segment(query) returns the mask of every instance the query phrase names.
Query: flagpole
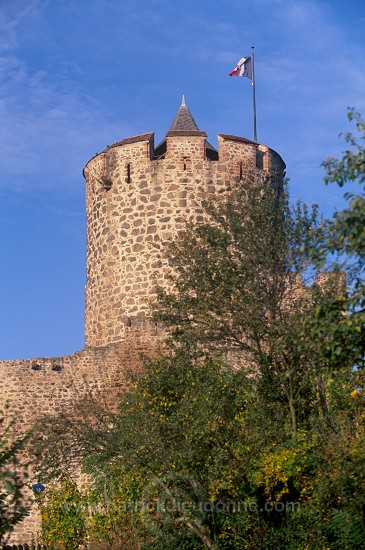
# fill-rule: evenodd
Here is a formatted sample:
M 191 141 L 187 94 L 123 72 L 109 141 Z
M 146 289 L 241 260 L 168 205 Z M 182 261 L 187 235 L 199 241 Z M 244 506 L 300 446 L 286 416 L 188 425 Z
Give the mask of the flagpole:
M 254 47 L 251 47 L 252 51 L 252 80 L 253 100 L 253 105 L 254 125 L 254 141 L 257 142 L 257 138 L 256 117 L 256 102 L 255 85 L 254 64 Z

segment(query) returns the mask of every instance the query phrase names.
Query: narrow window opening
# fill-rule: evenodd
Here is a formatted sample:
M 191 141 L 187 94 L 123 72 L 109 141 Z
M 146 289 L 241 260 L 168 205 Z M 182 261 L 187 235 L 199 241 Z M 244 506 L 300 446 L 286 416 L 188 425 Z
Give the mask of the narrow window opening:
M 256 168 L 261 169 L 263 169 L 264 163 L 264 154 L 262 151 L 258 150 L 256 152 Z
M 62 366 L 60 365 L 53 365 L 52 367 L 52 371 L 59 372 L 63 371 L 62 370 Z
M 243 174 L 243 164 L 241 160 L 240 164 L 240 168 L 239 179 L 242 180 Z
M 183 169 L 185 172 L 188 168 L 188 164 L 190 167 L 190 162 L 191 160 L 189 156 L 184 156 L 182 157 L 183 161 Z
M 131 183 L 131 165 L 129 164 L 127 164 L 127 183 Z

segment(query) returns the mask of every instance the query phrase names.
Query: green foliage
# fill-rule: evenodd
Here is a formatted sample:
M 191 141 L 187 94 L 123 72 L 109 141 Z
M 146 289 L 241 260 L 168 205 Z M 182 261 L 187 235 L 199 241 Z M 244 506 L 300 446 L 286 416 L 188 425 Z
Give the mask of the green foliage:
M 76 550 L 85 539 L 85 512 L 83 506 L 83 501 L 81 493 L 77 488 L 76 483 L 69 479 L 64 479 L 59 488 L 53 488 L 49 489 L 44 493 L 40 493 L 37 497 L 39 508 L 41 513 L 42 531 L 42 540 L 46 545 L 53 546 L 59 545 L 66 550 Z
M 47 481 L 72 477 L 75 470 L 80 464 L 80 460 L 85 459 L 85 470 L 88 471 L 87 458 L 92 455 L 96 466 L 98 453 L 113 448 L 112 427 L 116 420 L 115 414 L 107 408 L 104 403 L 85 397 L 74 404 L 71 410 L 56 416 L 49 415 L 42 418 L 34 425 L 29 444 L 30 450 L 35 459 L 35 468 L 39 476 L 43 481 Z
M 148 531 L 159 540 L 164 541 L 168 529 L 171 547 L 182 548 L 197 547 L 198 541 L 212 544 L 211 530 L 212 526 L 209 516 L 202 511 L 200 505 L 208 500 L 215 484 L 209 472 L 214 471 L 219 481 L 223 471 L 229 470 L 228 455 L 230 442 L 235 436 L 236 421 L 235 416 L 247 397 L 247 392 L 238 390 L 237 384 L 242 375 L 216 360 L 208 361 L 191 360 L 185 353 L 147 365 L 145 374 L 137 380 L 133 388 L 121 402 L 119 420 L 116 425 L 114 441 L 118 442 L 115 456 L 108 455 L 108 460 L 126 463 L 144 473 L 146 484 L 140 499 L 149 511 L 143 519 Z
M 361 518 L 354 516 L 347 510 L 334 510 L 331 515 L 331 522 L 335 530 L 339 535 L 339 540 L 331 547 L 335 548 L 348 549 L 355 550 L 364 548 L 365 533 L 364 524 Z
M 275 401 L 280 403 L 290 417 L 293 431 L 306 419 L 311 403 L 313 388 L 310 378 L 314 357 L 308 356 L 306 348 L 297 346 L 303 316 L 310 305 L 303 289 L 317 276 L 311 257 L 311 252 L 316 246 L 323 230 L 315 207 L 310 211 L 301 201 L 291 208 L 285 186 L 279 192 L 266 182 L 255 186 L 244 184 L 234 187 L 220 203 L 207 205 L 208 222 L 195 227 L 190 227 L 178 238 L 169 251 L 171 262 L 176 268 L 172 279 L 174 293 L 159 289 L 159 305 L 154 315 L 156 321 L 165 325 L 171 333 L 170 344 L 191 353 L 220 353 L 224 350 L 245 353 L 245 368 L 260 374 L 261 396 L 269 405 Z M 301 368 L 306 362 L 306 369 Z
M 222 349 L 222 345 L 245 351 L 260 359 L 263 352 L 261 342 L 270 335 L 271 328 L 280 315 L 288 316 L 287 300 L 300 303 L 300 296 L 294 295 L 301 282 L 295 274 L 309 276 L 310 261 L 309 252 L 316 244 L 320 228 L 315 207 L 310 213 L 305 205 L 299 202 L 294 208 L 290 207 L 285 188 L 279 194 L 267 183 L 255 186 L 244 184 L 234 187 L 219 204 L 207 204 L 206 209 L 209 219 L 207 223 L 189 227 L 169 249 L 170 260 L 176 271 L 171 277 L 175 292 L 159 291 L 159 305 L 154 314 L 156 320 L 166 325 L 172 333 L 171 341 L 192 350 L 199 346 Z
M 122 467 L 108 467 L 107 472 L 101 473 L 94 478 L 93 485 L 86 492 L 84 498 L 87 505 L 88 516 L 86 525 L 87 529 L 87 538 L 92 548 L 106 547 L 112 549 L 126 548 L 136 549 L 140 548 L 144 534 L 144 528 L 141 524 L 142 512 L 139 504 L 142 488 L 144 483 L 140 472 L 136 472 Z
M 345 140 L 352 148 L 344 152 L 341 159 L 336 159 L 329 157 L 323 164 L 326 170 L 325 183 L 335 183 L 341 187 L 350 182 L 356 182 L 360 184 L 365 183 L 365 151 L 364 144 L 360 143 L 365 141 L 365 123 L 360 114 L 353 109 L 355 108 L 349 108 L 348 118 L 350 122 L 354 122 L 357 131 L 360 136 L 358 137 L 349 131 L 345 135 Z
M 345 134 L 345 140 L 352 148 L 343 152 L 342 158 L 336 159 L 329 157 L 323 164 L 326 170 L 325 183 L 336 183 L 341 187 L 346 184 L 357 184 L 363 187 L 358 194 L 346 192 L 347 207 L 336 213 L 327 223 L 318 247 L 313 249 L 311 253 L 320 267 L 324 267 L 333 275 L 315 292 L 316 308 L 312 317 L 307 319 L 305 324 L 306 344 L 321 356 L 321 361 L 329 370 L 342 369 L 345 365 L 362 369 L 364 365 L 365 349 L 365 287 L 364 283 L 365 267 L 365 195 L 363 185 L 365 181 L 365 124 L 360 115 L 351 109 L 348 116 L 349 120 L 354 122 L 359 136 L 349 133 Z M 336 285 L 342 292 L 335 292 Z M 327 285 L 327 293 L 323 292 Z
M 27 437 L 19 438 L 14 438 L 14 421 L 8 422 L 2 412 L 0 414 L 0 546 L 5 545 L 9 535 L 15 526 L 23 520 L 29 513 L 29 508 L 23 494 L 24 483 L 27 477 L 27 470 L 25 465 L 20 465 L 18 457 L 20 452 L 23 448 Z

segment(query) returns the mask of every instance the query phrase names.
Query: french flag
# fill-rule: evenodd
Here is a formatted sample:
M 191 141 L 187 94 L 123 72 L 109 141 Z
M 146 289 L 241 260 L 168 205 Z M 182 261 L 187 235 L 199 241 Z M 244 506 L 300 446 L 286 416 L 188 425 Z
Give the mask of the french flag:
M 229 76 L 243 76 L 248 78 L 252 80 L 252 58 L 251 56 L 249 57 L 244 57 L 240 59 L 235 68 L 230 74 L 229 72 Z

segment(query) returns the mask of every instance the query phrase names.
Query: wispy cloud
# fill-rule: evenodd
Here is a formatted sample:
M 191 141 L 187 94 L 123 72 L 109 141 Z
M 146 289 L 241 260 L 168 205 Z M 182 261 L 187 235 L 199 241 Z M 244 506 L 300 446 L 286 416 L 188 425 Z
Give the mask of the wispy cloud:
M 49 0 L 33 0 L 25 4 L 23 0 L 15 1 L 0 8 L 0 111 L 2 131 L 0 137 L 0 162 L 2 166 L 0 186 L 8 186 L 11 179 L 13 189 L 19 189 L 29 186 L 30 181 L 33 187 L 71 186 L 80 176 L 82 167 L 89 157 L 112 141 L 120 138 L 121 128 L 108 110 L 108 104 L 102 103 L 86 89 L 82 80 L 83 72 L 73 59 L 72 50 L 60 50 L 58 44 L 50 42 L 50 54 L 58 65 L 58 72 L 49 62 L 35 63 L 28 55 L 22 44 L 22 32 L 34 23 L 34 29 L 44 18 L 50 6 Z M 131 18 L 138 10 L 132 11 L 128 2 L 125 7 Z M 122 130 L 127 134 L 134 133 L 134 129 L 126 125 Z M 106 8 L 106 2 L 100 2 L 100 7 Z M 70 9 L 75 5 L 70 2 Z
M 6 34 L 4 41 L 4 35 L 0 41 L 1 47 L 11 44 L 17 43 L 16 36 L 17 35 L 11 34 L 21 21 L 30 17 L 37 17 L 43 8 L 47 5 L 48 1 L 46 0 L 30 0 L 25 4 L 23 0 L 14 0 L 0 6 L 0 28 L 1 32 Z

